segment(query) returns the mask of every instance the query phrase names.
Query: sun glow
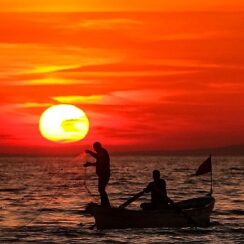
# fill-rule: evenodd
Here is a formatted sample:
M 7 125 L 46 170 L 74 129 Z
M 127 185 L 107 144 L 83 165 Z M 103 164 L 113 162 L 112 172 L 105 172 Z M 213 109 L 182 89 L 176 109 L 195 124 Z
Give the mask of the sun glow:
M 89 121 L 86 114 L 82 110 L 75 106 L 66 104 L 62 104 L 60 105 L 55 105 L 49 108 L 42 114 L 39 122 L 39 126 L 42 136 L 48 140 L 56 142 L 62 142 L 66 143 L 79 141 L 85 138 L 89 130 Z

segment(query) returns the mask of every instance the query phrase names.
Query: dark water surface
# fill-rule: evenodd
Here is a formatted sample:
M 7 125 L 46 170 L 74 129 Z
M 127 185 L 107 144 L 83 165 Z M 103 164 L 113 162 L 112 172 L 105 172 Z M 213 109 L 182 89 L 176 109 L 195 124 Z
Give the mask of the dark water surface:
M 244 157 L 223 157 L 213 158 L 214 178 L 214 196 L 216 200 L 216 205 L 211 221 L 211 226 L 205 229 L 199 228 L 169 229 L 165 228 L 149 229 L 138 229 L 99 231 L 89 229 L 94 220 L 83 213 L 84 207 L 89 201 L 94 201 L 94 197 L 88 194 L 84 184 L 84 171 L 78 159 L 73 160 L 69 158 L 11 157 L 1 157 L 0 162 L 0 243 L 14 242 L 29 243 L 27 242 L 49 243 L 169 243 L 244 243 Z M 169 196 L 176 201 L 206 194 L 209 189 L 209 175 L 189 178 L 205 158 L 199 157 L 172 157 L 150 156 L 144 157 L 126 156 L 112 158 L 112 176 L 108 189 L 107 188 L 112 205 L 117 206 L 122 203 L 132 195 L 142 190 L 151 179 L 151 171 L 159 168 L 167 182 Z M 87 184 L 92 193 L 96 195 L 96 179 L 93 168 L 89 168 L 87 174 Z M 132 204 L 130 208 L 137 208 L 142 201 L 149 196 L 145 196 L 140 200 Z

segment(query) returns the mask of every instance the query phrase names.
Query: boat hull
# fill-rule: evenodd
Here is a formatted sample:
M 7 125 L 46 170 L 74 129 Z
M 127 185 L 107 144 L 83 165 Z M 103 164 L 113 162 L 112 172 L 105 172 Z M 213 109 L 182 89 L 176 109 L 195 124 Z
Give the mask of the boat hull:
M 169 227 L 176 227 L 174 228 L 193 226 L 198 226 L 205 227 L 209 225 L 210 220 L 210 216 L 214 207 L 215 201 L 213 197 L 204 197 L 202 198 L 197 198 L 184 201 L 180 202 L 174 207 L 167 209 L 163 209 L 152 211 L 132 210 L 116 208 L 109 208 L 103 207 L 94 203 L 89 206 L 90 212 L 94 217 L 96 225 L 98 229 L 113 229 L 136 228 L 146 228 Z

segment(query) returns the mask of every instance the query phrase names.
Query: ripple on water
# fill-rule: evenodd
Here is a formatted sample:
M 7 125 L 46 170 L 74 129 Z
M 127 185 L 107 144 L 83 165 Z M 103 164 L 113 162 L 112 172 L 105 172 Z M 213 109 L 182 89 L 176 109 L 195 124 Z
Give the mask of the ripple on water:
M 84 188 L 83 184 L 75 181 L 80 173 L 82 182 L 84 176 L 75 163 L 67 165 L 67 159 L 53 158 L 30 158 L 23 160 L 21 169 L 13 171 L 19 167 L 13 167 L 15 163 L 14 159 L 8 159 L 9 164 L 3 163 L 0 157 L 0 167 L 3 171 L 4 177 L 1 177 L 0 200 L 6 201 L 6 208 L 4 212 L 4 216 L 0 216 L 0 242 L 24 242 L 83 243 L 163 243 L 209 243 L 212 239 L 217 243 L 239 243 L 243 234 L 243 215 L 244 211 L 241 207 L 243 202 L 240 197 L 244 193 L 240 183 L 243 177 L 241 172 L 243 168 L 244 158 L 237 160 L 216 158 L 214 164 L 214 195 L 216 199 L 216 208 L 214 212 L 210 227 L 206 229 L 161 229 L 137 229 L 102 231 L 88 229 L 93 223 L 93 219 L 85 215 L 84 208 L 88 202 L 94 201 Z M 112 204 L 117 205 L 123 202 L 146 186 L 151 179 L 151 173 L 154 168 L 161 170 L 167 182 L 169 196 L 176 201 L 199 196 L 208 192 L 209 188 L 209 176 L 190 178 L 189 176 L 197 168 L 204 158 L 144 157 L 133 157 L 112 157 L 112 175 L 108 190 L 109 196 Z M 94 171 L 90 170 L 87 176 L 87 183 L 92 192 L 97 196 L 97 179 L 94 175 Z M 138 208 L 140 202 L 149 199 L 150 194 L 147 195 L 131 205 L 132 208 Z M 27 223 L 23 228 L 15 227 Z

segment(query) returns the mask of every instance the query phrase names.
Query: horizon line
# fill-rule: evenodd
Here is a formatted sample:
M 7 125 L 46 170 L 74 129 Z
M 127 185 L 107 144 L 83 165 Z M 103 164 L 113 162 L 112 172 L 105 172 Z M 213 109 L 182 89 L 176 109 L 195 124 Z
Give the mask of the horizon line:
M 208 155 L 217 156 L 244 156 L 244 150 L 243 150 L 237 147 L 243 147 L 244 149 L 244 145 L 240 144 L 241 145 L 232 145 L 219 147 L 209 148 L 188 149 L 162 150 L 146 150 L 148 151 L 143 150 L 129 151 L 128 150 L 120 151 L 110 150 L 110 155 L 115 156 L 134 156 L 132 155 L 139 156 L 183 156 L 210 156 Z M 0 157 L 56 157 L 71 157 L 80 155 L 82 152 L 81 150 L 79 154 L 74 151 L 69 153 L 70 152 L 64 153 L 63 154 L 55 152 L 51 153 L 52 152 L 32 153 L 4 153 L 0 153 Z
M 36 14 L 45 13 L 58 13 L 62 14 L 67 13 L 65 14 L 69 13 L 73 14 L 78 13 L 244 13 L 244 9 L 228 10 L 221 10 L 207 9 L 205 10 L 98 10 L 78 11 L 57 11 L 51 10 L 47 11 L 27 10 L 0 10 L 0 13 L 38 13 Z

